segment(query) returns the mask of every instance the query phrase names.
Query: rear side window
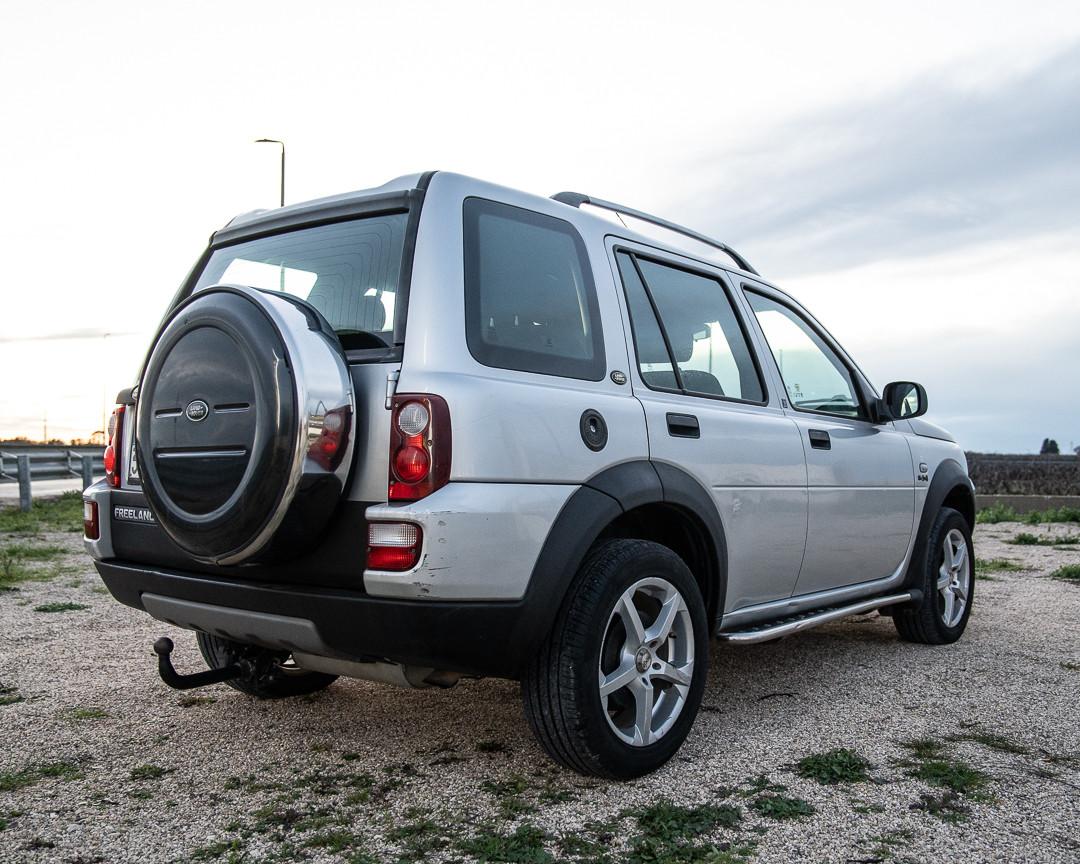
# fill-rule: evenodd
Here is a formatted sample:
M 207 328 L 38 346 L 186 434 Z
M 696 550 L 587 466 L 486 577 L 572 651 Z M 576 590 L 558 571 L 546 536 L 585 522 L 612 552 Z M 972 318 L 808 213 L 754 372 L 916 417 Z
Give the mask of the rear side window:
M 620 251 L 617 259 L 627 297 L 641 378 L 649 388 L 678 390 L 691 395 L 704 395 L 764 404 L 765 397 L 760 375 L 745 333 L 723 284 L 715 278 Z
M 196 283 L 195 291 L 220 283 L 234 283 L 291 294 L 310 303 L 328 320 L 346 349 L 378 348 L 392 345 L 408 213 L 404 212 L 374 216 L 286 232 L 215 249 Z
M 520 208 L 471 197 L 464 204 L 464 260 L 466 333 L 469 350 L 476 360 L 486 366 L 587 380 L 602 380 L 606 367 L 595 289 L 583 241 L 569 222 Z

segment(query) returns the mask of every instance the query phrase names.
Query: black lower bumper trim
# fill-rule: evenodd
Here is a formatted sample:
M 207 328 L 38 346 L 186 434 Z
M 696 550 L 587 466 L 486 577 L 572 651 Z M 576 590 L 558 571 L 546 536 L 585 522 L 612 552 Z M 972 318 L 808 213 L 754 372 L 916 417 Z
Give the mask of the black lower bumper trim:
M 532 651 L 531 639 L 522 637 L 533 629 L 526 613 L 526 602 L 459 602 L 392 600 L 341 590 L 244 582 L 112 560 L 95 562 L 95 566 L 112 595 L 126 605 L 144 611 L 143 593 L 244 611 L 311 621 L 328 650 L 341 658 L 359 660 L 376 658 L 470 674 L 518 679 L 523 663 Z

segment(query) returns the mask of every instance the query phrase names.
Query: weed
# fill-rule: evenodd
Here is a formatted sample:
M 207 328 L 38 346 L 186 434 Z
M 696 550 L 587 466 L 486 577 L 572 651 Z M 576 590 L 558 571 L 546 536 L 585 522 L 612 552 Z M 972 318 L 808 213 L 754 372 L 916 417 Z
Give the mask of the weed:
M 471 837 L 457 841 L 457 849 L 467 855 L 471 855 L 480 862 L 511 862 L 511 864 L 547 864 L 554 860 L 544 847 L 544 841 L 548 839 L 548 835 L 537 827 L 529 824 L 522 824 L 512 833 L 505 833 L 487 827 Z
M 977 513 L 976 522 L 986 524 L 993 524 L 1003 522 L 1021 522 L 1033 525 L 1045 523 L 1080 523 L 1080 508 L 1070 507 L 1051 508 L 1045 511 L 1038 511 L 1022 515 L 1017 513 L 1014 508 L 998 503 Z
M 102 709 L 91 707 L 89 708 L 75 708 L 71 713 L 72 719 L 81 721 L 90 720 L 107 719 L 111 716 Z
M 13 686 L 6 686 L 0 685 L 0 706 L 9 705 L 19 703 L 25 701 L 22 696 L 17 694 L 18 688 Z
M 947 822 L 954 824 L 964 821 L 970 815 L 970 809 L 957 792 L 949 789 L 940 795 L 922 794 L 919 801 L 912 805 L 910 809 L 922 810 Z
M 744 798 L 749 798 L 764 792 L 771 792 L 780 793 L 785 792 L 787 787 L 783 785 L 773 783 L 766 774 L 761 774 L 744 782 L 748 785 L 748 788 L 739 792 L 739 795 Z
M 1065 670 L 1070 671 L 1080 671 L 1080 662 L 1065 661 L 1060 663 L 1060 667 Z M 1 700 L 0 704 L 5 704 Z
M 389 840 L 401 844 L 403 851 L 400 861 L 424 861 L 433 853 L 446 848 L 449 842 L 449 838 L 444 830 L 439 824 L 428 818 L 422 818 L 400 826 L 390 831 L 387 836 Z
M 537 808 L 520 797 L 529 787 L 527 781 L 519 775 L 513 775 L 505 781 L 484 781 L 481 785 L 482 789 L 499 799 L 498 804 L 499 815 L 504 819 L 512 819 L 522 814 L 534 812 Z
M 988 775 L 962 761 L 940 758 L 923 761 L 909 770 L 909 776 L 922 780 L 932 785 L 947 788 L 958 794 L 971 794 L 986 786 L 990 779 Z
M 88 609 L 89 607 L 81 604 L 69 602 L 54 602 L 35 606 L 34 611 L 42 613 L 60 613 L 72 611 L 80 611 Z
M 70 761 L 59 761 L 50 763 L 37 763 L 15 772 L 0 773 L 0 791 L 16 791 L 46 779 L 58 779 L 66 781 L 78 780 L 83 778 L 83 774 L 77 763 Z
M 824 753 L 810 755 L 797 762 L 797 772 L 802 777 L 815 780 L 822 784 L 852 783 L 865 781 L 869 779 L 867 772 L 870 764 L 866 759 L 853 751 L 845 748 L 837 748 Z
M 765 817 L 780 820 L 792 820 L 812 816 L 817 810 L 805 800 L 779 794 L 761 795 L 753 801 L 751 805 L 756 812 Z
M 1080 565 L 1074 564 L 1062 566 L 1050 574 L 1051 578 L 1069 582 L 1080 583 Z
M 865 844 L 872 844 L 871 854 L 874 858 L 882 861 L 891 859 L 895 851 L 906 846 L 913 838 L 913 833 L 905 830 L 895 830 L 884 834 L 876 836 L 867 841 L 861 841 Z
M 508 748 L 505 743 L 495 740 L 482 740 L 475 745 L 475 749 L 479 752 L 484 753 L 498 753 L 507 752 Z
M 151 764 L 143 764 L 132 769 L 130 773 L 130 779 L 134 781 L 151 780 L 155 780 L 160 779 L 174 770 Z
M 24 561 L 48 561 L 65 554 L 67 550 L 63 546 L 51 545 L 44 545 L 29 543 L 7 545 L 1 550 L 0 554 Z
M 648 837 L 666 843 L 693 838 L 717 828 L 733 828 L 742 820 L 741 808 L 730 805 L 705 805 L 689 808 L 676 805 L 665 799 L 651 806 L 628 814 L 635 817 L 640 827 Z
M 855 813 L 863 814 L 878 813 L 884 813 L 886 809 L 882 804 L 870 803 L 855 801 L 852 804 L 852 808 Z

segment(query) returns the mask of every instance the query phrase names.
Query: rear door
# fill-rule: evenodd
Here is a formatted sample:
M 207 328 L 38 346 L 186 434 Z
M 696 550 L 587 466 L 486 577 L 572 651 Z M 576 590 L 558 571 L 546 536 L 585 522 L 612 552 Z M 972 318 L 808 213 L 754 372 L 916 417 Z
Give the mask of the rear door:
M 915 489 L 912 457 L 905 437 L 890 423 L 872 423 L 855 380 L 858 373 L 820 325 L 784 295 L 760 283 L 746 283 L 743 288 L 784 389 L 785 410 L 797 426 L 806 457 L 809 498 L 809 520 L 805 554 L 795 593 L 800 595 L 892 576 L 903 563 L 913 530 Z
M 733 301 L 725 272 L 625 241 L 610 239 L 609 252 L 623 286 L 628 328 L 636 355 L 630 365 L 634 392 L 645 410 L 651 459 L 672 464 L 696 477 L 712 493 L 725 529 L 728 558 L 728 583 L 725 611 L 789 596 L 796 584 L 806 536 L 807 506 L 805 462 L 797 428 L 766 385 L 747 324 Z

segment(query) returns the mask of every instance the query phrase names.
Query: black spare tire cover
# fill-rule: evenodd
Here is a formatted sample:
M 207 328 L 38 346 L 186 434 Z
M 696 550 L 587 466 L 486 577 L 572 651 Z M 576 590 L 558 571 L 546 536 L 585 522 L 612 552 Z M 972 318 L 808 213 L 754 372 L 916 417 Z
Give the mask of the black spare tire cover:
M 298 555 L 317 537 L 345 489 L 354 437 L 354 401 L 349 375 L 338 339 L 323 317 L 307 304 L 288 296 L 242 286 L 220 285 L 198 292 L 174 311 L 160 330 L 142 373 L 137 398 L 136 445 L 141 482 L 152 512 L 172 541 L 193 558 L 207 563 L 228 564 Z

